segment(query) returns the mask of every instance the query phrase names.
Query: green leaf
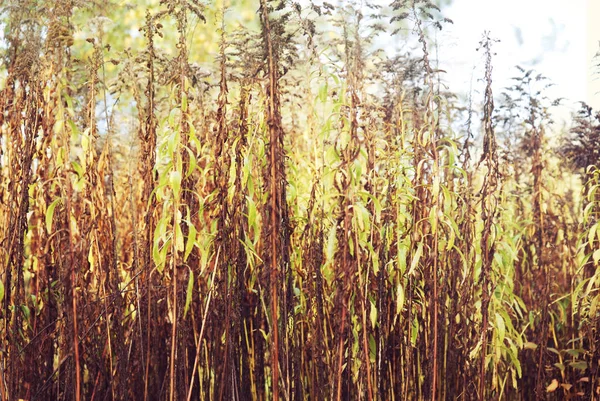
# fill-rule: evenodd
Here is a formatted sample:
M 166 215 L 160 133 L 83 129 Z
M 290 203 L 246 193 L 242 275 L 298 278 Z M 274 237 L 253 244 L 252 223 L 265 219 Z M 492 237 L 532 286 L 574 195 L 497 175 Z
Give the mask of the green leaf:
M 183 261 L 185 262 L 189 256 L 195 244 L 196 239 L 197 231 L 194 225 L 193 224 L 189 224 L 189 231 L 185 249 Z
M 52 225 L 54 212 L 56 207 L 61 200 L 62 199 L 58 198 L 51 203 L 47 209 L 45 217 L 46 228 L 48 233 L 52 233 Z
M 412 326 L 411 337 L 411 343 L 414 347 L 416 344 L 419 328 L 419 325 L 416 316 L 413 320 Z
M 184 309 L 184 318 L 185 318 L 188 311 L 192 299 L 193 289 L 194 279 L 194 275 L 193 271 L 190 270 L 188 282 L 187 289 L 186 301 Z
M 586 361 L 575 361 L 570 363 L 570 366 L 575 369 L 582 370 L 586 370 L 588 367 L 588 365 Z
M 319 90 L 318 99 L 321 103 L 325 103 L 327 99 L 328 87 L 327 82 L 324 83 L 324 84 L 320 86 Z
M 68 119 L 69 128 L 70 126 L 72 136 L 78 136 L 80 132 L 77 126 L 73 121 L 69 120 Z
M 169 126 L 173 129 L 177 128 L 176 127 L 176 116 L 177 116 L 179 112 L 179 108 L 175 108 L 171 110 L 169 114 L 168 119 Z
M 374 363 L 375 363 L 376 359 L 376 345 L 374 336 L 370 334 L 369 337 L 369 357 L 371 362 Z
M 578 358 L 580 354 L 585 354 L 586 351 L 583 349 L 569 349 L 565 351 L 570 355 L 576 358 Z
M 197 167 L 197 160 L 195 155 L 192 150 L 188 147 L 185 147 L 186 152 L 187 150 L 188 156 L 188 167 L 185 176 L 186 178 L 190 176 L 195 170 Z
M 158 271 L 162 273 L 162 269 L 160 255 L 160 249 L 159 245 L 157 241 L 155 241 L 152 247 L 152 258 L 157 267 Z
M 26 305 L 21 305 L 21 309 L 25 317 L 26 321 L 29 321 L 30 319 L 30 310 L 28 306 Z
M 498 336 L 498 340 L 501 345 L 504 341 L 506 330 L 505 323 L 503 317 L 498 313 L 495 314 L 496 320 L 496 327 Z
M 159 245 L 158 240 L 154 243 L 152 255 L 158 271 L 162 274 L 164 267 L 166 263 L 166 259 L 167 253 L 171 244 L 172 239 L 170 237 L 163 246 L 162 249 Z
M 245 197 L 247 198 L 248 216 L 248 226 L 255 229 L 256 231 L 256 224 L 257 210 L 256 205 L 253 199 L 249 197 Z
M 84 174 L 84 170 L 82 166 L 77 162 L 72 160 L 71 165 L 73 169 L 77 174 L 79 179 L 81 179 L 82 178 Z
M 518 351 L 515 345 L 513 344 L 512 344 L 509 349 L 509 350 L 508 354 L 517 372 L 519 378 L 520 377 L 522 376 L 522 370 L 520 362 L 518 358 Z
M 2 302 L 4 297 L 5 289 L 4 291 L 4 286 L 2 280 L 0 280 L 0 302 Z
M 182 95 L 182 105 L 181 109 L 183 112 L 187 112 L 188 106 L 188 98 L 186 94 L 184 92 Z

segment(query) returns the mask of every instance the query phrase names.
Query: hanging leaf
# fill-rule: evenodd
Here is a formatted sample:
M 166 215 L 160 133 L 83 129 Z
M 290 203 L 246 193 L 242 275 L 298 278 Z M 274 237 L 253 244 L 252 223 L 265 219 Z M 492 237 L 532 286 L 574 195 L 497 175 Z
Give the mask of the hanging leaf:
M 190 268 L 187 289 L 186 301 L 184 309 L 184 318 L 186 317 L 192 298 L 193 290 L 194 278 L 194 274 L 192 270 Z
M 413 320 L 412 324 L 411 337 L 411 343 L 414 347 L 416 344 L 419 328 L 419 325 L 416 316 Z
M 179 252 L 183 252 L 185 248 L 184 245 L 184 238 L 182 230 L 180 224 L 176 224 L 175 227 L 175 234 L 176 238 L 175 243 L 175 249 Z
M 588 365 L 586 361 L 573 361 L 575 362 L 571 362 L 570 365 L 572 368 L 584 371 L 588 368 Z
M 186 94 L 184 92 L 182 95 L 182 100 L 181 98 L 182 103 L 181 105 L 181 109 L 184 113 L 187 112 L 188 108 L 188 98 Z
M 377 309 L 374 303 L 372 302 L 371 301 L 370 315 L 369 315 L 371 323 L 372 328 L 374 329 L 376 325 L 377 321 L 377 318 L 378 314 Z
M 180 192 L 181 186 L 181 181 L 182 177 L 180 171 L 172 171 L 169 176 L 169 183 L 176 197 L 178 197 Z
M 600 223 L 595 223 L 590 229 L 588 233 L 588 241 L 590 246 L 592 246 L 596 237 L 596 232 L 598 228 L 598 224 Z
M 556 379 L 552 379 L 552 382 L 547 386 L 546 391 L 549 392 L 553 392 L 558 388 L 559 384 L 557 380 Z
M 62 200 L 59 198 L 55 200 L 49 205 L 49 206 L 46 212 L 45 218 L 46 228 L 49 235 L 52 231 L 52 225 L 54 212 L 56 207 L 59 203 Z
M 401 283 L 397 283 L 396 294 L 396 314 L 398 315 L 401 313 L 405 299 L 405 294 L 404 289 Z
M 598 263 L 600 260 L 600 249 L 598 249 L 594 251 L 593 256 L 594 264 L 598 264 Z
M 498 313 L 495 314 L 496 320 L 496 326 L 498 337 L 498 341 L 501 345 L 504 341 L 506 330 L 505 323 L 503 317 Z
M 197 230 L 193 224 L 189 224 L 188 227 L 189 231 L 186 244 L 185 249 L 183 260 L 185 263 L 187 259 L 192 251 L 196 241 Z
M 414 271 L 417 267 L 423 251 L 423 242 L 419 243 L 418 247 L 414 255 L 413 256 L 410 267 L 408 273 L 409 275 L 414 274 Z

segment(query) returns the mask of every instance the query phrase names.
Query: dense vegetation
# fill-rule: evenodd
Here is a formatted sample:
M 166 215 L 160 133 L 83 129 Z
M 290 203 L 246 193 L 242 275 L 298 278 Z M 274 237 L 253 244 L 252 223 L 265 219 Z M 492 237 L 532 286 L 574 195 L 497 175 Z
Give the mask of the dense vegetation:
M 550 116 L 557 101 L 545 97 L 548 81 L 536 72 L 518 69 L 513 86 L 502 90 L 492 85 L 494 40 L 485 33 L 480 44 L 481 68 L 467 105 L 445 87 L 443 66 L 436 66 L 434 32 L 451 23 L 430 0 L 393 0 L 383 6 L 368 3 L 270 0 L 235 1 L 163 0 L 131 3 L 67 0 L 7 0 L 0 15 L 2 29 L 0 83 L 0 391 L 1 400 L 347 400 L 596 400 L 600 398 L 599 275 L 600 247 L 600 114 L 585 105 L 558 138 Z M 378 50 L 382 43 L 405 49 L 397 52 Z

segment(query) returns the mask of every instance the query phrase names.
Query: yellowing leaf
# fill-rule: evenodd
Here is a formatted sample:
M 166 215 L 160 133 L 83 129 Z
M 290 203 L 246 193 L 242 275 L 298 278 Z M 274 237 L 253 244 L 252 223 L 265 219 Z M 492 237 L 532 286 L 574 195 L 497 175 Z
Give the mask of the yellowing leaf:
M 593 256 L 594 263 L 597 264 L 600 260 L 600 249 L 596 249 L 598 250 L 594 251 Z
M 64 120 L 60 119 L 57 119 L 53 127 L 53 132 L 56 134 L 62 133 L 61 132 L 64 126 Z
M 371 301 L 370 315 L 370 319 L 372 327 L 374 330 L 377 320 L 377 315 L 378 317 L 377 309 L 374 303 L 372 302 Z
M 52 233 L 52 225 L 54 212 L 56 207 L 61 200 L 59 197 L 58 199 L 54 200 L 49 206 L 46 212 L 45 218 L 46 228 L 48 233 Z
M 558 388 L 559 384 L 557 380 L 555 379 L 553 379 L 551 383 L 547 386 L 546 391 L 549 392 L 553 392 Z
M 564 383 L 560 385 L 562 386 L 560 387 L 562 387 L 567 391 L 568 391 L 572 388 L 572 384 Z
M 405 295 L 403 286 L 399 283 L 397 286 L 396 303 L 396 315 L 400 314 L 403 308 L 404 301 L 405 299 Z
M 598 223 L 595 223 L 590 229 L 588 233 L 588 241 L 591 247 L 593 244 L 596 236 L 596 232 L 598 228 Z
M 181 252 L 185 251 L 184 250 L 184 238 L 180 224 L 176 224 L 175 227 L 175 236 L 176 234 L 175 243 L 175 247 L 176 251 Z
M 501 345 L 504 341 L 506 330 L 505 323 L 503 317 L 498 313 L 495 314 L 496 320 L 496 327 L 498 336 L 498 340 Z
M 418 265 L 423 249 L 423 243 L 419 243 L 418 247 L 414 255 L 413 256 L 408 274 L 413 274 L 414 271 Z
M 180 191 L 181 185 L 181 181 L 182 177 L 180 171 L 172 171 L 169 176 L 169 183 L 175 194 L 175 196 L 178 196 Z
M 329 232 L 328 237 L 326 250 L 326 254 L 327 260 L 332 260 L 334 256 L 336 243 L 336 227 L 332 226 Z
M 438 222 L 437 213 L 438 213 L 437 209 L 437 205 L 433 205 L 429 213 L 429 220 L 431 227 L 431 231 L 434 235 L 437 231 Z
M 95 259 L 93 251 L 93 247 L 90 246 L 88 254 L 88 263 L 89 261 L 90 270 L 92 270 L 93 272 L 95 265 Z

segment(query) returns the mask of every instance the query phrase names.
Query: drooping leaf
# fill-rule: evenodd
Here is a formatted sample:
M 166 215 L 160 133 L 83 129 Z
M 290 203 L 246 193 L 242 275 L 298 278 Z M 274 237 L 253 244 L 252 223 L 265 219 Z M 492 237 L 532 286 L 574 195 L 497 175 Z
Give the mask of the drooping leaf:
M 61 202 L 61 198 L 57 198 L 48 206 L 45 217 L 46 228 L 49 235 L 52 231 L 52 227 L 54 212 L 57 205 Z
M 190 269 L 189 273 L 189 277 L 187 286 L 186 301 L 184 309 L 184 319 L 186 316 L 192 299 L 194 283 L 194 274 L 192 270 Z
M 377 321 L 377 318 L 378 314 L 377 309 L 374 303 L 372 302 L 371 301 L 370 313 L 369 315 L 372 328 L 374 329 L 376 325 Z

